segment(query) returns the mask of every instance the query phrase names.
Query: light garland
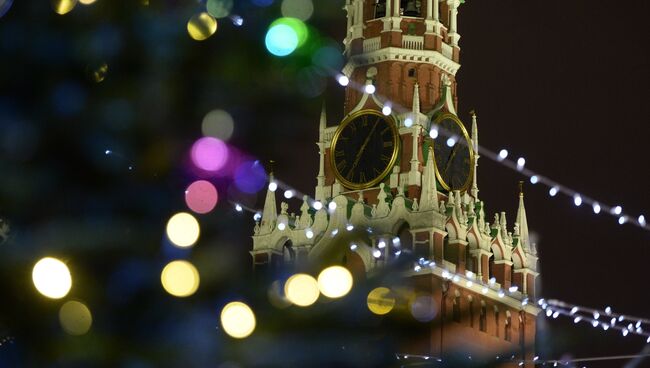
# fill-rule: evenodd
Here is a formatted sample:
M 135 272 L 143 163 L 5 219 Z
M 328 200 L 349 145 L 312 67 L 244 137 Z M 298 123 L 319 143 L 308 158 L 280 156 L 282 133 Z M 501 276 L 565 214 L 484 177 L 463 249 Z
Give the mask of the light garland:
M 650 354 L 635 354 L 633 355 L 628 355 L 606 356 L 565 359 L 540 359 L 538 355 L 532 359 L 526 360 L 516 359 L 514 355 L 507 357 L 495 356 L 494 361 L 497 362 L 517 362 L 520 367 L 527 363 L 531 363 L 537 366 L 551 366 L 556 367 L 561 365 L 565 366 L 572 363 L 580 363 L 602 361 L 623 360 L 646 357 L 650 357 Z M 430 361 L 443 362 L 443 359 L 439 357 L 425 355 L 397 353 L 395 355 L 398 360 L 403 360 Z M 468 354 L 467 359 L 470 360 L 475 360 L 472 356 Z M 454 362 L 459 363 L 456 359 Z M 419 364 L 415 362 L 412 364 Z
M 583 204 L 591 205 L 595 214 L 598 214 L 603 211 L 617 218 L 618 223 L 621 225 L 628 223 L 635 225 L 647 231 L 650 231 L 650 227 L 644 215 L 640 215 L 637 217 L 624 213 L 621 206 L 610 206 L 589 197 L 585 197 L 576 191 L 564 185 L 562 185 L 525 167 L 526 161 L 525 157 L 520 157 L 515 161 L 508 159 L 509 152 L 505 149 L 501 149 L 498 154 L 478 144 L 478 152 L 482 157 L 486 157 L 529 178 L 531 184 L 543 184 L 549 187 L 549 195 L 554 198 L 559 192 L 572 198 L 575 206 L 580 206 Z M 361 86 L 357 83 L 352 82 L 348 78 L 339 74 L 333 73 L 341 86 L 349 86 L 354 88 L 363 93 L 374 94 L 378 99 L 382 100 L 385 106 L 381 111 L 386 115 L 390 115 L 391 112 L 396 110 L 400 113 L 405 113 L 411 111 L 377 94 L 374 89 L 370 93 L 367 88 L 373 84 Z M 464 145 L 468 145 L 464 140 L 456 141 L 452 133 L 439 126 L 431 126 L 430 136 L 435 139 L 441 132 L 444 137 L 448 137 L 447 144 L 452 146 L 458 143 Z M 343 76 L 346 83 L 340 83 Z

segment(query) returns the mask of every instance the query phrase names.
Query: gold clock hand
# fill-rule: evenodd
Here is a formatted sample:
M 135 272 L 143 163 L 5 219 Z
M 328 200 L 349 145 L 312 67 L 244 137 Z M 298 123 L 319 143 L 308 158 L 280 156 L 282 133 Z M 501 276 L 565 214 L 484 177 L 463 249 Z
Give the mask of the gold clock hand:
M 445 168 L 444 172 L 446 173 L 447 172 L 454 157 L 457 152 L 458 147 L 458 143 L 457 143 L 452 151 L 452 152 L 449 159 L 448 160 L 446 165 Z
M 355 169 L 358 164 L 363 153 L 368 143 L 378 124 L 376 122 L 373 127 L 359 150 L 359 151 L 355 159 L 351 168 L 348 173 L 349 174 Z

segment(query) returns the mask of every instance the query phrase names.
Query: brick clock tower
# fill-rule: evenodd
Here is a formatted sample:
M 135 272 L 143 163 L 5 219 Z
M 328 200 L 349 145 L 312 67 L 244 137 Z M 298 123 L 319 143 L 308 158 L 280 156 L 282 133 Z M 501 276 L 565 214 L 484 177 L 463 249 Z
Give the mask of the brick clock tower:
M 486 217 L 486 205 L 480 198 L 477 180 L 478 156 L 477 115 L 471 111 L 464 114 L 471 120 L 471 135 L 459 117 L 456 74 L 460 67 L 457 21 L 460 0 L 346 0 L 347 34 L 343 42 L 348 61 L 339 79 L 346 85 L 343 121 L 330 127 L 324 109 L 321 115 L 319 141 L 319 171 L 313 200 L 304 196 L 299 215 L 290 214 L 287 203 L 282 203 L 278 214 L 274 186 L 269 186 L 261 219 L 255 226 L 252 255 L 255 268 L 269 268 L 288 263 L 296 264 L 332 260 L 345 265 L 359 278 L 407 254 L 422 264 L 403 275 L 416 294 L 430 294 L 435 314 L 425 337 L 414 344 L 404 343 L 404 353 L 443 358 L 455 352 L 489 359 L 505 353 L 513 365 L 533 366 L 536 315 L 539 311 L 534 304 L 537 257 L 535 245 L 530 243 L 523 193 L 519 194 L 519 204 L 513 228 L 509 228 L 505 212 L 496 213 L 491 224 Z M 352 228 L 368 230 L 364 239 L 342 247 L 340 236 Z

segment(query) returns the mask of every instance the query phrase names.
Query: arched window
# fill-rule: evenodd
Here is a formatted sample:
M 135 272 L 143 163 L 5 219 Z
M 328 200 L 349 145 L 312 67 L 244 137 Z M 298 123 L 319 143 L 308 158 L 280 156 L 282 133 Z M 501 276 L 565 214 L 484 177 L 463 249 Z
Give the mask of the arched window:
M 460 294 L 456 289 L 455 296 L 453 302 L 453 306 L 452 310 L 453 320 L 460 323 L 461 321 Z
M 293 248 L 292 243 L 291 241 L 287 241 L 283 246 L 282 250 L 283 252 L 283 260 L 286 265 L 290 265 L 294 263 L 295 259 L 295 251 Z
M 512 324 L 511 315 L 509 311 L 506 311 L 505 330 L 505 340 L 510 341 L 511 341 Z
M 422 16 L 421 15 L 421 0 L 401 0 L 400 4 L 401 10 L 401 14 L 405 16 L 418 17 Z
M 375 18 L 379 18 L 387 16 L 386 15 L 386 1 L 388 0 L 376 0 L 375 7 Z
M 487 315 L 487 309 L 486 305 L 484 301 L 481 301 L 481 307 L 479 325 L 480 331 L 486 332 L 487 328 L 487 323 L 486 319 Z

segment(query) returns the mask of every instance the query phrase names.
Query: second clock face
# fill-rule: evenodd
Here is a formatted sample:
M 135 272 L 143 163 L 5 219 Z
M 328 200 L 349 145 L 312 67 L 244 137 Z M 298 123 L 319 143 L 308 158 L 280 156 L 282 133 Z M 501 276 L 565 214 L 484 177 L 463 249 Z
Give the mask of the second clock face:
M 439 127 L 440 133 L 433 143 L 435 156 L 436 170 L 437 177 L 444 189 L 465 191 L 471 183 L 473 172 L 474 153 L 472 148 L 472 144 L 468 134 L 464 126 L 457 116 L 447 113 L 436 118 L 433 123 Z
M 333 138 L 331 146 L 331 163 L 333 171 L 338 180 L 346 187 L 352 189 L 364 189 L 378 184 L 391 170 L 396 161 L 399 148 L 399 135 L 393 119 L 373 110 L 365 110 L 354 114 L 345 119 L 338 128 Z

